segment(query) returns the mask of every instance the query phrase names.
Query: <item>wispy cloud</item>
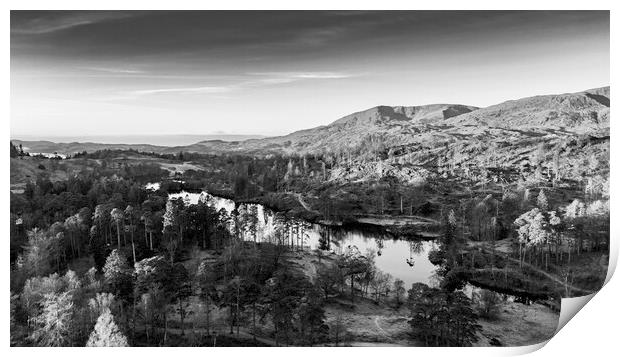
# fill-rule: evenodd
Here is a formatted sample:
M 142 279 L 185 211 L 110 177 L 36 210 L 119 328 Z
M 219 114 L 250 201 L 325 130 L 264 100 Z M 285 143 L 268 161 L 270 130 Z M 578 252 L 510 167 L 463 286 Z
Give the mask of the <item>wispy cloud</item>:
M 171 93 L 218 94 L 228 93 L 239 90 L 264 87 L 273 85 L 286 84 L 300 81 L 315 80 L 323 80 L 344 79 L 354 77 L 359 75 L 336 72 L 257 72 L 253 73 L 247 73 L 247 80 L 242 81 L 225 85 L 214 85 L 191 87 L 177 87 L 150 89 L 133 90 L 127 94 L 134 96 L 139 96 L 161 94 Z
M 193 87 L 171 88 L 167 88 L 151 89 L 131 91 L 129 94 L 138 95 L 147 95 L 169 93 L 189 93 L 212 94 L 220 94 L 229 92 L 233 90 L 235 86 L 205 86 L 201 87 Z
M 88 25 L 108 20 L 124 18 L 135 15 L 131 12 L 100 11 L 90 12 L 68 12 L 46 11 L 41 12 L 13 11 L 11 14 L 12 19 L 11 24 L 11 33 L 25 35 L 40 35 L 68 29 L 80 26 Z
M 340 79 L 354 77 L 357 75 L 335 72 L 260 72 L 258 73 L 249 73 L 250 75 L 271 77 L 271 79 L 285 79 L 295 81 L 293 80 L 316 79 Z
M 87 25 L 92 23 L 92 21 L 86 20 L 78 20 L 76 21 L 47 24 L 40 24 L 34 23 L 31 27 L 25 28 L 15 28 L 11 31 L 16 34 L 30 34 L 28 35 L 37 34 L 43 34 L 66 29 L 82 25 Z
M 133 69 L 121 68 L 115 68 L 95 67 L 79 67 L 82 69 L 88 70 L 90 71 L 101 72 L 117 74 L 143 74 L 146 72 L 145 71 Z
M 296 36 L 294 41 L 297 45 L 301 44 L 305 46 L 313 46 L 320 47 L 325 45 L 331 41 L 336 41 L 344 37 L 348 33 L 349 29 L 347 26 L 328 26 L 330 27 L 314 28 L 308 29 L 302 32 L 297 36 Z

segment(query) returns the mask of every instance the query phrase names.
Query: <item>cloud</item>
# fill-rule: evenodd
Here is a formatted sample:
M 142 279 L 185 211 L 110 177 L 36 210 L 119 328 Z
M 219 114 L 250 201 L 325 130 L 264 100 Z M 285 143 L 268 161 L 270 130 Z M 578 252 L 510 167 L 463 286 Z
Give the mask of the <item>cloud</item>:
M 296 36 L 293 42 L 296 45 L 321 47 L 327 45 L 331 41 L 338 41 L 345 37 L 351 30 L 345 26 L 329 26 L 331 27 L 313 28 L 303 31 Z
M 307 80 L 320 80 L 343 79 L 354 77 L 358 75 L 335 72 L 260 72 L 258 73 L 248 73 L 248 75 L 262 77 L 264 77 L 249 83 L 255 84 L 249 86 L 256 86 L 274 84 L 283 84 Z
M 94 12 L 74 11 L 11 11 L 11 33 L 23 35 L 37 35 L 46 34 L 81 26 L 88 25 L 105 21 L 110 20 L 125 18 L 133 16 L 133 12 L 99 11 Z
M 111 73 L 116 74 L 141 74 L 145 73 L 145 71 L 132 69 L 118 68 L 113 68 L 91 67 L 79 67 L 82 69 L 99 72 Z
M 296 80 L 311 79 L 340 79 L 354 77 L 355 75 L 351 74 L 335 72 L 262 72 L 258 73 L 249 73 L 250 75 L 263 76 L 268 76 L 276 78 L 283 78 Z
M 227 93 L 233 90 L 235 88 L 232 86 L 205 86 L 201 87 L 193 87 L 171 88 L 150 89 L 142 90 L 137 90 L 129 92 L 129 94 L 138 95 L 147 95 L 169 93 L 190 93 L 213 94 L 218 94 Z
M 254 73 L 247 73 L 248 79 L 243 81 L 226 85 L 187 87 L 178 87 L 135 90 L 127 94 L 134 96 L 140 96 L 162 94 L 181 93 L 194 94 L 222 94 L 245 89 L 258 88 L 267 86 L 291 83 L 300 81 L 315 80 L 320 80 L 343 79 L 354 77 L 359 75 L 335 72 L 258 72 Z

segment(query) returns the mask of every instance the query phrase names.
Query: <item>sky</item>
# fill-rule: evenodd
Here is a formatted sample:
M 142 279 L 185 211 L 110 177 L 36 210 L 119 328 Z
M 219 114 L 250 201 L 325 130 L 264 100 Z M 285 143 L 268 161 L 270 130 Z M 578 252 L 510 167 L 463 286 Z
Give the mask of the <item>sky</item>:
M 52 138 L 58 136 L 208 134 L 216 133 L 278 135 L 330 123 L 343 116 L 379 105 L 418 105 L 444 103 L 484 106 L 535 95 L 573 92 L 610 85 L 609 11 L 597 11 L 231 11 L 11 11 L 11 137 L 26 135 Z

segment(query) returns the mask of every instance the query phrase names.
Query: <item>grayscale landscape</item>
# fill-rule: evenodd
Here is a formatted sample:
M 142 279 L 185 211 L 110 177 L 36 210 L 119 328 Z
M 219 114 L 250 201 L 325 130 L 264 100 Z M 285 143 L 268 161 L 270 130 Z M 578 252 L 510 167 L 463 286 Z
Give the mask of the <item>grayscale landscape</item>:
M 609 11 L 11 11 L 10 282 L 11 346 L 185 346 L 189 347 L 362 346 L 524 346 L 549 340 L 556 332 L 562 298 L 588 295 L 601 289 L 607 274 L 610 238 L 609 183 L 610 163 Z

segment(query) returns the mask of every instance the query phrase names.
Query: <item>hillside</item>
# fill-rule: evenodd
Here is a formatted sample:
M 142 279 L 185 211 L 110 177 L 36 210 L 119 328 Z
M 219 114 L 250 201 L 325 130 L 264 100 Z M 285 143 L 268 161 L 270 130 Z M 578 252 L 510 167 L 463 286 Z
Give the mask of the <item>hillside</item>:
M 285 136 L 241 141 L 206 140 L 190 145 L 173 147 L 143 144 L 106 144 L 87 142 L 56 143 L 49 141 L 36 141 L 12 140 L 16 145 L 22 144 L 26 151 L 41 153 L 56 153 L 68 154 L 84 151 L 93 151 L 107 149 L 132 149 L 146 152 L 169 153 L 177 153 L 181 151 L 205 153 L 220 152 L 246 152 L 259 153 L 278 152 L 321 151 L 325 148 L 333 147 L 334 143 L 351 146 L 359 145 L 365 136 L 378 133 L 392 135 L 407 132 L 406 128 L 440 122 L 449 118 L 478 109 L 472 106 L 441 104 L 406 107 L 401 106 L 397 107 L 380 106 L 346 116 L 337 120 L 330 125 L 298 131 Z
M 483 126 L 509 129 L 532 130 L 540 132 L 548 132 L 555 131 L 579 134 L 585 134 L 602 133 L 609 129 L 610 87 L 603 87 L 582 92 L 557 95 L 550 95 L 538 96 L 509 101 L 460 115 L 446 120 L 446 124 L 457 126 Z
M 379 106 L 363 111 L 351 114 L 335 121 L 329 125 L 295 132 L 285 136 L 255 140 L 249 140 L 237 145 L 232 144 L 225 146 L 227 149 L 259 153 L 269 151 L 291 153 L 300 153 L 321 152 L 325 150 L 334 151 L 344 147 L 353 148 L 361 145 L 368 136 L 385 136 L 393 139 L 398 138 L 398 142 L 405 142 L 407 134 L 415 134 L 415 128 L 438 124 L 449 118 L 478 109 L 471 106 L 444 104 L 436 104 L 424 106 L 399 107 Z M 212 142 L 201 142 L 204 147 L 215 149 Z
M 93 143 L 54 143 L 46 141 L 27 141 L 13 140 L 17 144 L 22 144 L 31 152 L 55 152 L 67 154 L 111 148 L 163 153 L 176 153 L 180 151 L 204 153 L 240 153 L 262 155 L 271 153 L 296 154 L 326 152 L 357 152 L 377 142 L 387 147 L 422 146 L 440 143 L 460 141 L 495 140 L 505 141 L 522 140 L 539 137 L 572 137 L 576 135 L 588 135 L 604 137 L 609 135 L 610 86 L 575 93 L 538 96 L 509 101 L 483 108 L 453 104 L 438 104 L 421 106 L 397 107 L 379 106 L 345 116 L 327 125 L 295 132 L 284 136 L 236 141 L 206 140 L 191 145 L 170 147 L 151 145 L 103 144 Z

